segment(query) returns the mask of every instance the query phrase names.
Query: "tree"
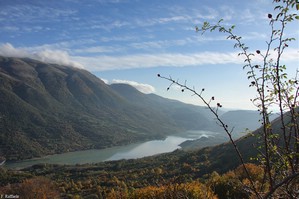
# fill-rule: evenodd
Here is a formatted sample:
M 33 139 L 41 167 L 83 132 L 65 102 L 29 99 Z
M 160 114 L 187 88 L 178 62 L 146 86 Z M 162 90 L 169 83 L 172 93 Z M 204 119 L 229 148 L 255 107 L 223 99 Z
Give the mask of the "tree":
M 159 186 L 149 186 L 142 188 L 134 190 L 129 198 L 138 198 L 151 199 L 153 198 L 158 199 L 171 198 L 175 198 L 206 199 L 215 199 L 217 198 L 210 188 L 199 182 L 195 181 L 188 183 L 184 183 L 178 184 L 174 183 L 167 185 Z
M 13 194 L 11 195 L 16 195 L 21 198 L 30 199 L 34 198 L 45 199 L 51 199 L 60 198 L 59 192 L 55 184 L 50 179 L 43 177 L 35 177 L 33 178 L 24 180 L 22 183 L 12 184 L 5 187 L 0 188 L 0 193 L 4 193 L 8 195 Z
M 234 33 L 235 26 L 227 27 L 221 24 L 223 20 L 220 20 L 215 26 L 206 21 L 201 27 L 196 27 L 196 31 L 203 34 L 209 31 L 218 31 L 227 35 L 227 39 L 235 42 L 233 47 L 241 50 L 239 56 L 244 56 L 244 64 L 243 69 L 247 71 L 247 76 L 250 82 L 249 86 L 254 88 L 257 92 L 257 97 L 251 100 L 258 109 L 262 117 L 261 123 L 262 127 L 260 133 L 256 135 L 259 140 L 259 154 L 255 159 L 263 166 L 263 173 L 264 183 L 270 186 L 265 192 L 259 189 L 254 182 L 250 173 L 235 142 L 232 137 L 232 130 L 221 119 L 218 114 L 218 109 L 222 107 L 221 103 L 216 103 L 214 108 L 212 104 L 215 100 L 214 96 L 207 100 L 203 96 L 204 88 L 199 92 L 192 88 L 171 78 L 165 77 L 158 74 L 158 77 L 171 81 L 171 83 L 168 89 L 173 85 L 177 85 L 181 87 L 182 92 L 186 90 L 191 92 L 198 97 L 209 109 L 213 113 L 217 120 L 228 136 L 240 160 L 249 181 L 250 186 L 249 192 L 259 198 L 283 197 L 290 198 L 297 198 L 299 186 L 299 153 L 298 100 L 299 95 L 298 78 L 298 69 L 296 72 L 296 76 L 289 78 L 286 71 L 287 67 L 282 62 L 282 58 L 291 41 L 292 43 L 296 38 L 286 38 L 285 31 L 289 24 L 299 19 L 299 17 L 295 10 L 299 10 L 299 4 L 297 0 L 273 0 L 274 11 L 278 12 L 276 15 L 268 14 L 269 25 L 271 30 L 270 36 L 267 42 L 265 51 L 260 50 L 250 51 L 249 47 L 243 42 L 242 37 Z M 278 121 L 271 123 L 269 118 L 272 113 L 270 109 L 279 109 L 279 114 Z

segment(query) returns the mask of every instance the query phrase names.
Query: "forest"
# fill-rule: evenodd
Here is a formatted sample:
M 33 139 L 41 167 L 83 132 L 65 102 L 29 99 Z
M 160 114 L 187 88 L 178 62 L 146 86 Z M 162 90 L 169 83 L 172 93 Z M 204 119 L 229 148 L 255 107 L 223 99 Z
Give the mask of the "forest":
M 199 152 L 186 152 L 178 150 L 170 154 L 159 155 L 140 159 L 122 160 L 95 164 L 77 165 L 53 165 L 43 164 L 37 165 L 18 171 L 11 171 L 1 167 L 1 185 L 0 192 L 8 194 L 18 194 L 23 197 L 32 198 L 35 194 L 40 198 L 127 198 L 235 198 L 250 198 L 250 196 L 243 188 L 244 183 L 248 183 L 248 180 L 241 165 L 230 171 L 226 168 L 221 168 L 217 171 L 213 171 L 211 164 L 207 158 L 208 154 L 199 154 Z M 263 168 L 251 163 L 245 165 L 255 177 L 255 182 L 262 184 L 262 169 Z M 220 160 L 219 164 L 225 165 L 225 160 Z

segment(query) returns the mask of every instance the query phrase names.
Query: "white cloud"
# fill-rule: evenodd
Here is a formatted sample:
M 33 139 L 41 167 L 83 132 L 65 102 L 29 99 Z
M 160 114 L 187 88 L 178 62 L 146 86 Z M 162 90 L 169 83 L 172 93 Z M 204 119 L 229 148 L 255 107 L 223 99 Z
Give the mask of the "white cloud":
M 185 21 L 186 21 L 190 20 L 190 17 L 188 16 L 171 16 L 173 17 L 161 18 L 157 19 L 156 21 L 161 24 L 172 22 Z
M 74 50 L 74 52 L 79 53 L 108 53 L 120 51 L 121 49 L 120 47 L 116 47 L 102 46 L 93 46 L 95 47 L 90 47 L 78 49 Z
M 282 60 L 285 61 L 296 61 L 297 63 L 297 68 L 299 64 L 299 49 L 297 48 L 298 49 L 291 48 L 287 48 L 282 56 Z M 278 53 L 274 51 L 272 54 Z
M 131 24 L 129 22 L 116 20 L 117 21 L 110 21 L 104 24 L 105 23 L 99 23 L 96 21 L 97 22 L 90 21 L 89 24 L 90 24 L 87 28 L 88 29 L 101 29 L 105 30 L 109 32 L 113 30 L 113 29 L 117 29 L 122 28 L 125 26 L 130 26 Z M 86 25 L 85 27 L 86 29 Z
M 78 62 L 73 61 L 69 54 L 65 51 L 57 50 L 44 49 L 37 52 L 31 51 L 27 48 L 16 48 L 9 43 L 5 43 L 0 45 L 0 55 L 4 56 L 13 57 L 27 57 L 45 62 L 58 64 L 71 66 L 81 68 L 83 68 L 83 65 Z
M 218 52 L 208 52 L 192 53 L 188 54 L 174 53 L 150 54 L 136 54 L 121 56 L 107 56 L 85 57 L 73 57 L 76 61 L 85 65 L 88 70 L 92 71 L 96 71 L 113 70 L 120 69 L 143 68 L 149 68 L 162 66 L 173 67 L 197 66 L 213 64 L 244 64 L 244 57 L 238 55 L 239 51 L 233 52 L 222 53 Z M 284 62 L 298 61 L 298 49 L 289 48 L 285 52 L 282 58 Z M 256 56 L 258 62 L 260 57 Z
M 113 79 L 111 83 L 112 84 L 126 84 L 130 85 L 134 87 L 141 92 L 146 94 L 153 93 L 155 92 L 155 88 L 152 86 L 148 84 L 139 83 L 134 81 L 124 80 Z
M 16 31 L 20 31 L 20 28 L 16 26 L 2 26 L 0 29 L 4 30 L 5 31 L 12 32 Z
M 162 66 L 173 67 L 198 66 L 213 64 L 244 64 L 244 58 L 237 55 L 239 51 L 233 52 L 226 52 L 222 53 L 218 52 L 210 52 L 208 51 L 204 52 L 184 54 L 180 53 L 143 54 L 135 54 L 119 56 L 73 56 L 69 55 L 68 51 L 59 50 L 55 50 L 55 48 L 48 48 L 45 46 L 41 47 L 21 48 L 16 48 L 8 43 L 0 44 L 0 55 L 15 57 L 27 57 L 50 63 L 54 63 L 59 64 L 82 68 L 84 67 L 90 71 L 98 71 L 122 69 L 143 68 L 149 68 Z M 282 58 L 284 62 L 298 62 L 298 49 L 293 48 L 286 49 Z M 100 49 L 91 49 L 94 50 L 102 50 Z
M 40 6 L 21 4 L 19 4 L 8 6 L 2 7 L 6 9 L 1 9 L 0 16 L 0 21 L 15 22 L 22 22 L 43 21 L 48 21 L 53 20 L 60 21 L 62 17 L 64 18 L 68 18 L 76 14 L 76 10 L 66 9 L 60 9 L 52 8 L 48 6 Z
M 15 48 L 9 43 L 5 43 L 0 45 L 0 55 L 4 56 L 13 57 L 26 57 L 30 56 L 30 52 L 29 54 L 25 49 L 21 48 Z
M 106 84 L 109 84 L 109 80 L 103 78 L 99 78 Z
M 255 22 L 257 20 L 257 16 L 254 10 L 253 12 L 251 9 L 246 9 L 242 11 L 243 13 L 244 14 L 240 15 L 240 24 L 241 22 L 245 24 L 248 23 Z
M 35 58 L 41 61 L 50 63 L 54 63 L 64 65 L 71 66 L 79 68 L 83 68 L 83 65 L 77 62 L 71 60 L 71 58 L 67 52 L 66 51 L 52 50 L 44 50 L 40 52 L 38 52 L 33 54 L 33 58 Z
M 194 43 L 196 37 L 188 37 L 184 39 L 172 40 L 161 40 L 155 41 L 139 42 L 135 42 L 130 44 L 129 46 L 130 46 L 137 49 L 152 50 L 160 49 L 169 47 L 174 46 L 182 46 L 190 43 Z
M 100 37 L 99 41 L 100 40 L 102 42 L 108 42 L 115 41 L 119 42 L 120 40 L 120 42 L 127 41 L 135 41 L 139 38 L 139 35 L 137 39 L 136 35 L 135 37 L 133 36 L 127 36 L 123 35 L 121 36 L 116 36 L 104 37 Z
M 222 17 L 223 20 L 227 21 L 232 19 L 233 17 L 234 19 L 235 14 L 235 10 L 230 7 L 231 6 L 227 6 L 223 5 L 220 9 L 223 16 Z
M 88 69 L 93 71 L 110 70 L 120 69 L 139 68 L 146 68 L 162 66 L 180 67 L 189 66 L 197 66 L 207 64 L 218 64 L 237 63 L 241 63 L 244 61 L 239 57 L 238 57 L 236 52 L 230 53 L 222 53 L 206 52 L 201 53 L 187 54 L 174 53 L 154 54 L 137 54 L 122 56 L 108 56 L 86 57 L 73 57 L 76 61 L 84 64 Z

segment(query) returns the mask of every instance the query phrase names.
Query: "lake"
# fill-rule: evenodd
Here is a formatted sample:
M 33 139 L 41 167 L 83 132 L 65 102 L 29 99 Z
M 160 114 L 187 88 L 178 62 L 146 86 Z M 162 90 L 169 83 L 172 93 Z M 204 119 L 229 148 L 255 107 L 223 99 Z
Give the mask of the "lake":
M 202 137 L 211 137 L 216 135 L 216 132 L 206 131 L 188 131 L 185 133 L 169 136 L 162 140 L 155 140 L 138 143 L 122 146 L 113 147 L 104 149 L 100 149 L 86 150 L 46 156 L 41 158 L 36 158 L 12 163 L 8 162 L 4 164 L 7 168 L 19 169 L 31 166 L 35 164 L 43 163 L 60 164 L 77 164 L 94 163 L 113 160 L 128 159 L 135 159 L 158 154 L 162 153 L 171 152 L 182 147 L 178 146 L 185 141 L 190 140 L 198 139 Z

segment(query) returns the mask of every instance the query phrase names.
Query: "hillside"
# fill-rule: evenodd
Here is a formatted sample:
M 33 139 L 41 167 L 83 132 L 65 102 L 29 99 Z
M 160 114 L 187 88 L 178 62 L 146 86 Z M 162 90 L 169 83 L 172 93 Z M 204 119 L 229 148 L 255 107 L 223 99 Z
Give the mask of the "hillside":
M 64 197 L 78 195 L 84 198 L 92 195 L 103 196 L 108 196 L 116 190 L 119 195 L 126 194 L 131 194 L 138 190 L 147 190 L 146 194 L 153 190 L 159 190 L 158 188 L 164 186 L 169 187 L 174 185 L 177 189 L 179 184 L 184 183 L 189 183 L 204 182 L 208 187 L 212 179 L 216 180 L 223 179 L 222 185 L 227 189 L 238 191 L 235 193 L 242 193 L 244 186 L 237 187 L 240 179 L 237 178 L 242 178 L 241 174 L 237 174 L 229 171 L 234 170 L 241 164 L 231 143 L 224 143 L 213 147 L 208 147 L 198 150 L 189 151 L 179 150 L 169 153 L 137 159 L 112 161 L 104 162 L 95 164 L 73 165 L 55 165 L 41 164 L 30 167 L 17 172 L 2 169 L 3 174 L 0 177 L 0 186 L 4 186 L 12 182 L 21 182 L 27 178 L 39 179 L 40 176 L 46 177 L 56 183 L 59 188 L 59 194 Z M 252 162 L 251 157 L 256 157 L 259 149 L 256 147 L 258 142 L 258 135 L 263 130 L 259 127 L 252 135 L 243 137 L 237 140 L 236 143 L 246 163 Z M 276 118 L 272 123 L 275 132 L 279 133 L 281 130 L 280 120 Z M 255 165 L 256 172 L 262 172 L 263 168 Z M 217 173 L 224 174 L 222 179 Z M 195 189 L 197 194 L 202 189 Z
M 53 64 L 49 64 L 26 58 L 20 59 L 16 58 L 0 57 L 0 108 L 1 112 L 0 129 L 0 154 L 5 156 L 9 160 L 16 160 L 69 151 L 94 148 L 102 148 L 130 143 L 142 140 L 161 138 L 167 135 L 191 129 L 209 129 L 211 122 L 199 111 L 203 108 L 198 107 L 193 111 L 194 107 L 176 101 L 164 99 L 155 95 L 146 95 L 127 85 L 107 85 L 97 77 L 85 70 Z
M 162 138 L 169 134 L 181 133 L 188 130 L 206 130 L 215 131 L 219 129 L 208 110 L 199 106 L 185 104 L 181 102 L 160 97 L 154 94 L 143 94 L 133 87 L 125 84 L 118 84 L 108 85 L 88 71 L 76 68 L 54 64 L 50 64 L 26 58 L 18 58 L 0 57 L 0 155 L 5 156 L 7 160 L 18 160 L 71 151 L 96 148 L 98 149 L 152 139 Z M 253 121 L 249 120 L 242 123 L 243 128 L 247 127 Z
M 136 89 L 126 84 L 113 84 L 109 86 L 127 100 L 133 103 L 137 107 L 141 108 L 145 108 L 149 111 L 149 114 L 154 114 L 158 113 L 161 115 L 165 115 L 169 118 L 172 118 L 178 126 L 186 127 L 190 130 L 200 129 L 203 130 L 210 130 L 214 129 L 215 125 L 212 116 L 205 107 L 198 106 L 182 103 L 178 101 L 164 98 L 154 94 L 148 94 L 146 95 L 140 92 Z
M 258 111 L 242 110 L 233 110 L 235 111 L 230 111 L 223 113 L 225 114 L 220 115 L 221 120 L 226 124 L 228 125 L 230 129 L 233 129 L 232 133 L 233 139 L 237 139 L 244 136 L 250 132 L 252 132 L 259 128 L 261 124 L 260 123 L 259 121 L 260 115 Z M 203 137 L 199 139 L 195 140 L 189 140 L 179 145 L 184 148 L 182 149 L 188 150 L 192 149 L 190 150 L 198 149 L 210 146 L 215 146 L 225 142 L 229 141 L 228 137 L 221 127 L 217 125 L 214 130 L 216 132 L 220 132 L 216 135 L 218 136 L 210 137 Z

